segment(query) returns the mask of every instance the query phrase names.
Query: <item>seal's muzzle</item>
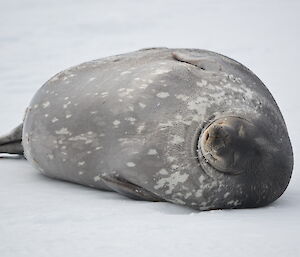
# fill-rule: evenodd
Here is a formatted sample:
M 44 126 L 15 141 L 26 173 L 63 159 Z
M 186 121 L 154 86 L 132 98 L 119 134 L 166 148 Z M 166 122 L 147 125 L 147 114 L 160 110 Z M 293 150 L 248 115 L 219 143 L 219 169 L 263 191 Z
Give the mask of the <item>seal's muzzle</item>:
M 210 165 L 218 171 L 226 173 L 237 174 L 245 172 L 248 168 L 247 163 L 255 161 L 255 158 L 259 158 L 259 150 L 255 142 L 254 138 L 258 129 L 250 122 L 240 117 L 224 117 L 226 118 L 221 118 L 214 121 L 205 129 L 200 138 L 200 149 L 203 156 Z

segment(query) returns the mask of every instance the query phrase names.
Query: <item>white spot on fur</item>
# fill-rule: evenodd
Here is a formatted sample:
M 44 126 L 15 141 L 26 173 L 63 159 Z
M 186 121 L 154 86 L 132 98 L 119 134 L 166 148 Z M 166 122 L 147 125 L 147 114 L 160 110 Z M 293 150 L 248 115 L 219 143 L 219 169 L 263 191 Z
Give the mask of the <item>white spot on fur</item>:
M 101 95 L 103 98 L 108 96 L 108 92 L 102 92 Z
M 236 81 L 237 83 L 241 84 L 242 83 L 242 79 L 238 77 L 237 76 Z
M 53 123 L 57 122 L 59 119 L 55 117 L 50 121 Z
M 129 117 L 127 118 L 124 119 L 128 121 L 132 124 L 134 124 L 136 120 L 134 117 Z
M 176 158 L 172 156 L 168 156 L 167 159 L 168 162 L 172 162 L 176 160 Z
M 158 173 L 162 175 L 168 175 L 168 173 L 166 169 L 160 169 Z
M 195 194 L 196 197 L 201 197 L 203 193 L 203 189 L 198 189 Z
M 130 95 L 132 91 L 133 93 L 134 89 L 128 88 L 122 88 L 118 90 L 119 92 L 119 96 L 121 97 L 125 97 L 132 98 L 132 96 Z
M 142 84 L 141 84 L 139 88 L 142 89 L 146 89 L 148 86 L 148 84 L 144 84 L 146 83 Z
M 79 140 L 85 141 L 85 144 L 89 144 L 93 142 L 94 139 L 95 141 L 96 134 L 94 133 L 90 134 L 88 131 L 87 133 L 83 133 L 79 135 L 77 135 L 68 139 L 70 141 L 81 141 Z
M 85 165 L 86 162 L 85 161 L 82 161 L 77 163 L 79 165 L 77 166 L 81 166 Z
M 122 75 L 122 76 L 128 74 L 133 73 L 130 71 L 124 71 L 119 74 Z
M 177 114 L 176 113 L 175 118 L 178 120 L 182 120 L 183 117 L 181 116 L 183 115 Z
M 94 77 L 93 77 L 89 78 L 89 80 L 90 82 L 95 80 L 97 78 Z
M 224 194 L 224 198 L 227 198 L 230 194 L 231 193 L 227 192 Z
M 240 200 L 234 200 L 236 201 L 232 200 L 226 203 L 229 205 L 232 205 L 236 207 L 237 206 L 241 204 L 239 201 Z
M 195 110 L 199 113 L 197 114 L 204 114 L 206 110 L 207 104 L 206 105 L 207 99 L 202 97 L 197 97 L 197 98 L 189 102 L 188 101 L 187 108 L 190 110 Z
M 180 144 L 184 142 L 184 138 L 181 137 L 177 135 L 173 135 L 173 137 L 171 141 L 172 144 Z
M 189 97 L 189 96 L 184 95 L 182 94 L 178 94 L 180 95 L 175 95 L 176 98 L 180 100 L 185 101 L 190 98 Z
M 145 108 L 146 106 L 146 104 L 140 102 L 139 105 L 141 108 Z
M 156 149 L 149 149 L 148 153 L 146 154 L 151 155 L 157 155 L 158 154 Z
M 42 104 L 42 105 L 44 109 L 50 106 L 50 102 L 48 101 L 47 101 Z
M 156 96 L 160 98 L 165 98 L 169 96 L 170 96 L 168 92 L 161 92 L 156 95 Z
M 197 86 L 202 87 L 207 85 L 207 81 L 202 79 L 203 80 L 199 81 L 196 82 Z
M 168 186 L 168 190 L 164 193 L 168 194 L 171 194 L 174 189 L 179 183 L 183 183 L 188 179 L 189 175 L 185 173 L 181 174 L 180 173 L 179 171 L 173 173 L 168 177 L 159 179 L 154 187 L 156 189 L 162 188 L 164 186 Z
M 158 69 L 154 71 L 153 74 L 155 75 L 159 75 L 164 74 L 170 72 L 170 70 L 166 69 Z
M 67 130 L 69 129 L 65 128 L 61 128 L 60 130 L 56 130 L 55 133 L 59 135 L 71 135 L 72 133 Z
M 144 130 L 145 126 L 146 125 L 141 125 L 137 127 L 137 131 L 139 135 L 143 130 Z
M 68 102 L 62 106 L 64 107 L 62 108 L 66 109 L 71 103 L 71 101 Z
M 125 164 L 129 167 L 135 167 L 137 165 L 133 162 L 128 162 Z
M 101 177 L 98 175 L 94 177 L 94 180 L 95 182 L 100 181 Z
M 66 119 L 68 119 L 72 117 L 72 115 L 71 114 L 67 114 L 66 117 Z
M 200 174 L 199 181 L 201 185 L 202 185 L 205 179 L 205 176 L 201 175 Z
M 51 81 L 49 82 L 53 82 L 58 80 L 58 76 L 55 76 L 49 80 Z
M 118 127 L 121 122 L 118 120 L 114 120 L 113 123 L 114 126 L 117 127 Z

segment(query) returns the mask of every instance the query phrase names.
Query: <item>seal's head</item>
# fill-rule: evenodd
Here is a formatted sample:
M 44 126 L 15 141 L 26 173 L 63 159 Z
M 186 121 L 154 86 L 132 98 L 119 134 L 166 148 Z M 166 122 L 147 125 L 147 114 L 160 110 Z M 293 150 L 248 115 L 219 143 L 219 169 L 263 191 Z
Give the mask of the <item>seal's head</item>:
M 243 200 L 243 207 L 255 207 L 265 205 L 277 199 L 285 190 L 289 182 L 291 174 L 293 163 L 292 151 L 288 137 L 284 139 L 271 128 L 266 126 L 259 120 L 251 121 L 241 117 L 231 116 L 216 119 L 206 126 L 201 133 L 198 143 L 198 154 L 201 165 L 204 171 L 211 171 L 213 175 L 220 174 L 231 186 L 232 192 L 234 187 L 240 186 L 245 194 Z

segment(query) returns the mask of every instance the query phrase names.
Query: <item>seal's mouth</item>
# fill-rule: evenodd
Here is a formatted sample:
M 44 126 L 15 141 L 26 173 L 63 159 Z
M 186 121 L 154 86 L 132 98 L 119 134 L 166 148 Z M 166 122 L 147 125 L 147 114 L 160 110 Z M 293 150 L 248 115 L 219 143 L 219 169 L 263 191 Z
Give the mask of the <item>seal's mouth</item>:
M 252 134 L 255 129 L 254 125 L 249 121 L 239 117 L 228 117 L 220 118 L 213 121 L 205 127 L 200 135 L 198 143 L 198 157 L 200 161 L 204 159 L 207 165 L 209 165 L 217 171 L 229 174 L 235 175 L 245 172 L 243 165 L 249 153 L 252 157 L 255 151 L 255 150 L 248 137 Z

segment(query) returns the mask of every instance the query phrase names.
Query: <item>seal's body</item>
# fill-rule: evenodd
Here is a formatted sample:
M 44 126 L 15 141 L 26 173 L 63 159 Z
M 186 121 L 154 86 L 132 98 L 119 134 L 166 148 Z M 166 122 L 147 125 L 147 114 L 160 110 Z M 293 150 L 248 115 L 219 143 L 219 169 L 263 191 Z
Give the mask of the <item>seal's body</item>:
M 68 69 L 58 74 L 45 83 L 37 92 L 27 110 L 24 121 L 22 142 L 26 158 L 45 175 L 51 177 L 105 190 L 112 190 L 136 199 L 142 199 L 156 201 L 169 201 L 202 210 L 221 208 L 236 208 L 255 207 L 265 205 L 275 200 L 283 193 L 289 182 L 293 164 L 292 149 L 284 121 L 275 101 L 265 86 L 252 72 L 236 61 L 209 51 L 193 49 L 176 49 L 159 48 L 144 50 L 88 62 Z

